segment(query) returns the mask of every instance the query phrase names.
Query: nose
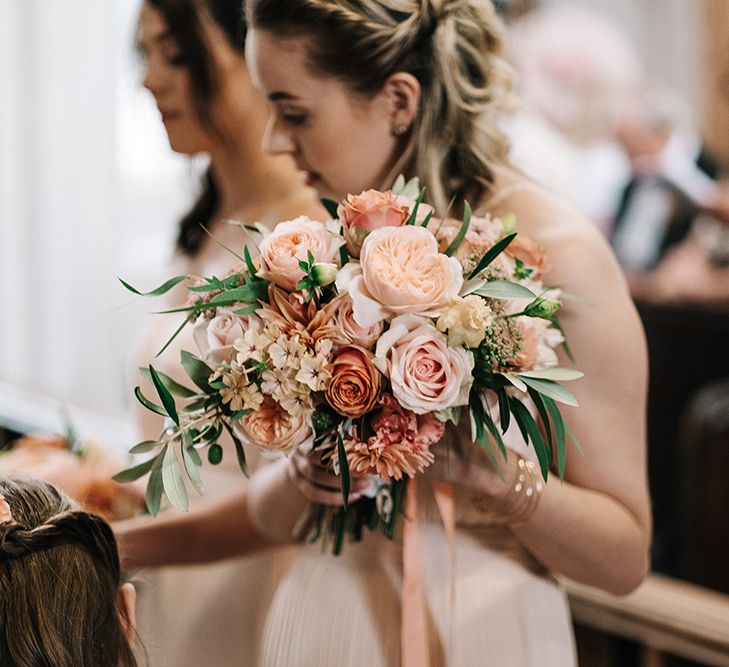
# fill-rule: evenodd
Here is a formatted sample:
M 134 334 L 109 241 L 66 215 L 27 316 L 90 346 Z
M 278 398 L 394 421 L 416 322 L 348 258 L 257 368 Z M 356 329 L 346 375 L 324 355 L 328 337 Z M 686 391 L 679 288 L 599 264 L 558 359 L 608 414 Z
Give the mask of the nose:
M 275 114 L 272 114 L 267 124 L 263 137 L 262 148 L 264 152 L 271 155 L 290 154 L 294 154 L 296 150 L 296 146 L 291 136 L 290 132 L 282 123 L 277 120 Z
M 158 66 L 150 59 L 144 64 L 144 74 L 142 82 L 144 87 L 146 88 L 156 97 L 163 91 L 164 85 L 164 77 Z

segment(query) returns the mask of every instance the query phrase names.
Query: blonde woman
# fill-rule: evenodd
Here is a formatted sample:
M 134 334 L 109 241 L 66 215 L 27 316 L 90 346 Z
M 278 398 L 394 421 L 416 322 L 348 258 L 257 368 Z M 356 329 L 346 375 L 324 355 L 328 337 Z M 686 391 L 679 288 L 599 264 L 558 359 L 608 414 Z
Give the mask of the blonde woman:
M 432 664 L 561 667 L 576 663 L 567 603 L 552 574 L 558 574 L 616 593 L 627 593 L 639 584 L 647 572 L 651 522 L 645 463 L 646 358 L 642 330 L 616 262 L 605 243 L 587 221 L 509 167 L 507 146 L 499 130 L 499 118 L 509 98 L 509 73 L 501 57 L 502 27 L 489 0 L 248 0 L 247 60 L 255 83 L 274 105 L 263 143 L 270 155 L 291 154 L 311 185 L 332 198 L 388 185 L 396 173 L 420 177 L 430 203 L 442 211 L 453 198 L 457 206 L 468 199 L 480 213 L 515 213 L 519 230 L 544 246 L 553 268 L 545 280 L 591 303 L 566 307 L 562 321 L 575 358 L 586 378 L 573 385 L 581 406 L 567 417 L 585 451 L 582 457 L 572 451 L 563 484 L 553 480 L 526 509 L 516 498 L 515 479 L 531 455 L 512 434 L 503 480 L 481 461 L 462 460 L 458 465 L 433 467 L 430 477 L 455 484 L 457 508 L 455 607 L 451 610 L 448 544 L 431 495 L 422 487 L 421 541 Z M 397 665 L 400 658 L 400 593 L 402 589 L 402 546 L 372 533 L 338 557 L 322 554 L 319 545 L 301 548 L 274 599 L 263 639 L 262 660 L 265 665 Z M 273 537 L 282 512 L 272 472 L 269 486 L 255 482 L 248 501 L 254 525 Z M 312 501 L 331 500 L 331 485 L 302 455 L 293 456 L 296 486 Z M 447 436 L 458 441 L 470 437 L 461 430 Z

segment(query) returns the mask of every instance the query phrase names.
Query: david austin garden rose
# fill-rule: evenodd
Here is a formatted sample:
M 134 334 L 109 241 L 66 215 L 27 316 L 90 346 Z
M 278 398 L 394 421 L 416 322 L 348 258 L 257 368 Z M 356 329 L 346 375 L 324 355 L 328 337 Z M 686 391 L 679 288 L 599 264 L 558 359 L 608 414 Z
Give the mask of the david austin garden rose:
M 234 344 L 237 339 L 242 338 L 246 330 L 260 331 L 263 325 L 261 320 L 255 315 L 242 316 L 234 314 L 231 310 L 221 308 L 217 310 L 216 316 L 209 320 L 202 319 L 193 327 L 193 336 L 201 355 L 204 360 L 219 363 L 232 360 L 236 353 Z
M 364 240 L 368 234 L 376 229 L 388 226 L 397 227 L 404 225 L 410 214 L 408 201 L 396 196 L 390 191 L 384 192 L 369 190 L 356 195 L 350 195 L 338 206 L 337 215 L 343 226 L 348 251 L 354 256 L 358 257 Z
M 419 415 L 467 404 L 473 377 L 474 358 L 471 352 L 461 347 L 452 348 L 448 346 L 445 335 L 437 330 L 428 319 L 412 315 L 403 315 L 393 319 L 389 329 L 378 341 L 375 354 L 375 363 L 382 372 L 389 377 L 393 393 L 403 407 Z
M 259 261 L 261 265 L 258 275 L 287 290 L 294 290 L 298 282 L 305 276 L 299 265 L 299 261 L 306 261 L 310 251 L 316 262 L 333 263 L 337 258 L 342 239 L 331 232 L 321 222 L 313 221 L 304 215 L 294 220 L 279 223 L 268 236 L 261 240 Z
M 336 282 L 339 292 L 348 292 L 352 299 L 354 316 L 359 326 L 370 327 L 391 315 L 414 314 L 433 317 L 441 314 L 458 294 L 463 284 L 462 268 L 458 260 L 439 253 L 437 241 L 429 230 L 415 226 L 385 227 L 371 232 L 364 241 L 359 263 L 351 262 L 342 268 Z
M 233 424 L 232 428 L 244 445 L 251 445 L 256 447 L 264 454 L 286 454 L 297 446 L 306 443 L 313 442 L 314 435 L 311 424 L 310 412 L 303 412 L 297 415 L 293 416 L 267 395 L 258 409 L 252 411 Z

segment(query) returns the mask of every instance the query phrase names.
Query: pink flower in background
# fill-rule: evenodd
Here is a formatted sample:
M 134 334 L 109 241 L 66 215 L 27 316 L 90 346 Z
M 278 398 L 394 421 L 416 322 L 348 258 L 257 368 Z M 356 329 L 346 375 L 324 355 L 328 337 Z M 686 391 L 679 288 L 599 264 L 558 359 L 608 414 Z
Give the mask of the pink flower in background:
M 381 400 L 383 407 L 370 423 L 376 435 L 370 437 L 366 443 L 355 439 L 348 441 L 345 445 L 350 470 L 356 475 L 376 474 L 384 478 L 402 479 L 405 475 L 411 478 L 433 462 L 434 456 L 430 450 L 430 446 L 436 443 L 443 435 L 446 426 L 432 414 L 418 415 L 403 408 L 392 395 L 384 395 Z
M 259 276 L 287 290 L 294 290 L 298 282 L 305 276 L 298 262 L 307 260 L 309 251 L 314 256 L 315 262 L 334 263 L 338 256 L 338 250 L 341 245 L 341 238 L 329 231 L 321 222 L 313 221 L 304 215 L 294 220 L 280 223 L 260 242 L 260 265 Z
M 200 320 L 193 329 L 193 336 L 203 359 L 217 363 L 222 363 L 231 359 L 236 353 L 234 346 L 235 341 L 242 337 L 247 330 L 260 331 L 263 325 L 262 321 L 255 315 L 244 316 L 236 315 L 232 311 L 222 308 L 217 310 L 216 316 L 209 320 Z
M 389 316 L 408 313 L 434 317 L 439 315 L 458 294 L 463 283 L 463 271 L 458 259 L 439 254 L 437 241 L 429 230 L 415 226 L 395 227 L 386 227 L 371 232 L 364 242 L 359 263 L 351 262 L 342 268 L 337 279 L 337 286 L 340 292 L 348 292 L 352 299 L 355 320 L 363 327 L 373 326 Z
M 382 372 L 389 377 L 393 393 L 403 407 L 417 414 L 422 414 L 467 404 L 469 392 L 473 381 L 472 372 L 474 365 L 474 357 L 469 351 L 461 347 L 449 347 L 445 335 L 438 331 L 429 320 L 413 315 L 407 315 L 394 318 L 389 329 L 377 342 L 375 363 Z

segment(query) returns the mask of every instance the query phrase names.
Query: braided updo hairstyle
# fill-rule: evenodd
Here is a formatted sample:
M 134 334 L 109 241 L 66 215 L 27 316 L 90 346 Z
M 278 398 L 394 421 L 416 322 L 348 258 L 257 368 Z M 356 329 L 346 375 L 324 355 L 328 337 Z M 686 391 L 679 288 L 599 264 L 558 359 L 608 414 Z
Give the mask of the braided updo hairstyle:
M 109 525 L 100 517 L 81 511 L 64 495 L 47 483 L 30 479 L 0 478 L 0 492 L 12 511 L 12 521 L 0 524 L 0 666 L 5 667 L 37 667 L 44 664 L 59 667 L 134 667 L 138 664 L 124 632 L 117 595 L 121 583 L 120 564 L 114 535 Z
M 465 199 L 476 205 L 490 190 L 494 180 L 494 168 L 506 158 L 508 144 L 500 128 L 500 119 L 512 106 L 512 73 L 502 56 L 503 26 L 490 0 L 247 0 L 247 21 L 250 27 L 270 31 L 281 37 L 306 37 L 309 64 L 315 72 L 336 77 L 361 94 L 376 94 L 390 76 L 399 71 L 410 73 L 419 81 L 421 88 L 420 108 L 409 138 L 408 148 L 402 162 L 395 167 L 409 177 L 418 176 L 427 190 L 428 201 L 442 212 L 454 196 L 457 205 Z

